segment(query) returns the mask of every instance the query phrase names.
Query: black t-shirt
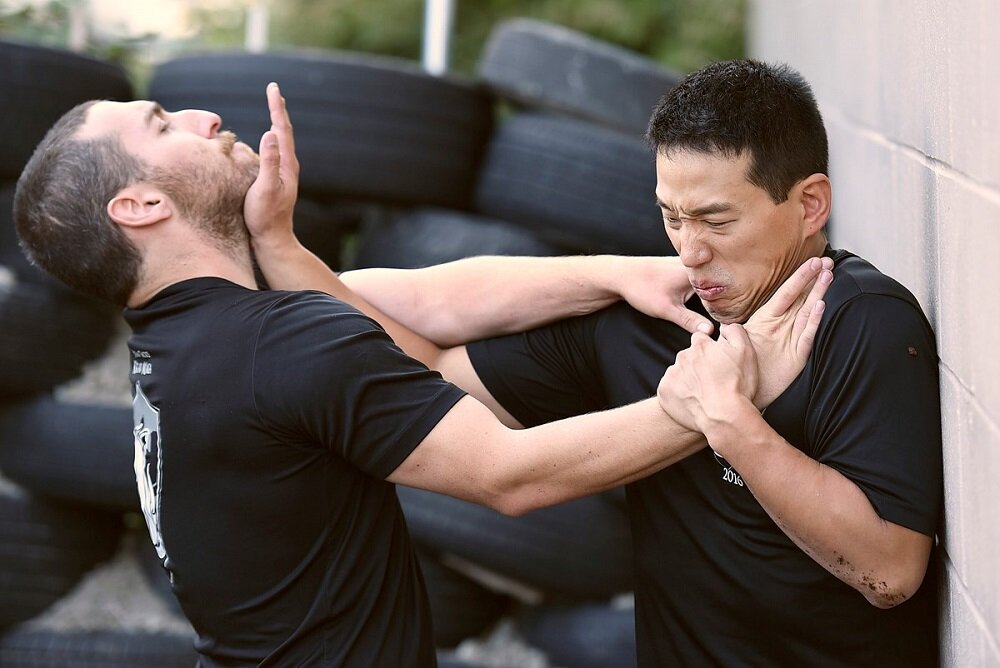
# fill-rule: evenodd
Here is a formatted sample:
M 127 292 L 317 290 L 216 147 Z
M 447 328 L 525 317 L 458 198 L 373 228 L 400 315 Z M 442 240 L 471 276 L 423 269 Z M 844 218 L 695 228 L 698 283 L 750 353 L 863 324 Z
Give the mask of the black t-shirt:
M 125 310 L 131 336 L 137 474 L 144 515 L 183 609 L 197 631 L 201 665 L 432 666 L 435 662 L 428 601 L 393 486 L 384 481 L 463 395 L 460 391 L 403 354 L 377 324 L 343 303 L 319 292 L 254 292 L 218 278 L 197 278 L 167 287 L 143 308 Z
M 642 666 L 703 665 L 933 665 L 937 658 L 933 583 L 927 578 L 917 595 L 895 608 L 881 611 L 812 560 L 780 530 L 725 461 L 707 448 L 627 488 L 636 560 L 636 608 L 639 661 Z M 827 306 L 813 351 L 803 372 L 764 413 L 766 421 L 791 444 L 857 483 L 882 518 L 931 536 L 936 531 L 941 495 L 940 418 L 936 348 L 932 332 L 916 301 L 903 287 L 850 253 L 827 251 L 835 261 L 835 278 L 825 298 Z M 526 426 L 625 404 L 652 396 L 665 369 L 690 342 L 690 336 L 674 324 L 646 317 L 622 303 L 597 313 L 521 334 L 476 343 L 468 347 L 475 370 L 498 401 Z

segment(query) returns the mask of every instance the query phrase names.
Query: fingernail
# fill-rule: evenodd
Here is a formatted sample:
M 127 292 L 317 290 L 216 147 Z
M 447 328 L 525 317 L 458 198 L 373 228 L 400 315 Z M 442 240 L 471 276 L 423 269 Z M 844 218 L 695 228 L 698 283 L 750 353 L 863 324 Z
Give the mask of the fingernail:
M 820 276 L 820 280 L 824 283 L 828 283 L 832 282 L 833 278 L 833 273 L 829 270 L 824 270 Z
M 820 259 L 815 257 L 810 260 L 809 265 L 810 270 L 819 270 L 821 267 L 821 263 Z

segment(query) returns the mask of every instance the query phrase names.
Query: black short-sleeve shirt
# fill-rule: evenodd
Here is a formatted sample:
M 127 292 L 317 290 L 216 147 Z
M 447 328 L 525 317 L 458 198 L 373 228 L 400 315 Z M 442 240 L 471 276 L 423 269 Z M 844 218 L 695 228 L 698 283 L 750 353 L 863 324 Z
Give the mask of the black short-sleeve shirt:
M 776 526 L 727 462 L 707 448 L 658 473 L 630 485 L 627 491 L 635 550 L 638 653 L 641 665 L 934 665 L 936 648 L 933 583 L 929 577 L 914 598 L 892 609 L 880 610 L 813 561 Z M 901 286 L 849 252 L 827 250 L 835 262 L 834 280 L 825 298 L 827 306 L 814 349 L 803 372 L 763 414 L 767 422 L 791 444 L 818 461 L 837 469 L 860 487 L 882 518 L 931 536 L 937 525 L 941 495 L 940 416 L 936 350 L 933 334 L 915 299 Z M 674 324 L 649 318 L 621 303 L 603 311 L 525 333 L 479 342 L 468 347 L 473 366 L 489 390 L 521 423 L 529 426 L 585 412 L 627 404 L 653 395 L 664 370 L 691 341 L 688 334 Z
M 198 278 L 169 286 L 143 307 L 124 312 L 133 332 L 131 340 L 137 475 L 143 509 L 157 551 L 171 575 L 175 593 L 199 635 L 196 645 L 203 665 L 431 666 L 435 661 L 427 599 L 393 486 L 384 481 L 463 395 L 435 373 L 404 355 L 377 324 L 343 303 L 319 292 L 254 292 L 218 278 Z

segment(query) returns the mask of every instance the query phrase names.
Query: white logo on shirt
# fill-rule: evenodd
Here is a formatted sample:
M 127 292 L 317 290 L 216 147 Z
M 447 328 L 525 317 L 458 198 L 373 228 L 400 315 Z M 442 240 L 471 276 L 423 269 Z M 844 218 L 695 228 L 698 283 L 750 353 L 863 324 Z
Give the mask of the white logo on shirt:
M 133 403 L 134 466 L 141 506 L 152 542 L 159 558 L 163 560 L 166 554 L 162 539 L 160 516 L 160 506 L 162 487 L 162 453 L 160 437 L 159 410 L 150 403 L 138 382 L 136 382 Z
M 149 352 L 138 350 L 133 352 L 133 361 L 131 373 L 134 375 L 150 375 L 152 372 L 152 366 Z
M 723 480 L 729 482 L 738 486 L 743 487 L 744 483 L 739 475 L 730 467 L 724 470 L 723 476 Z
M 722 479 L 725 481 L 740 487 L 744 487 L 745 485 L 741 477 L 722 456 L 713 450 L 713 454 L 716 460 L 723 469 Z

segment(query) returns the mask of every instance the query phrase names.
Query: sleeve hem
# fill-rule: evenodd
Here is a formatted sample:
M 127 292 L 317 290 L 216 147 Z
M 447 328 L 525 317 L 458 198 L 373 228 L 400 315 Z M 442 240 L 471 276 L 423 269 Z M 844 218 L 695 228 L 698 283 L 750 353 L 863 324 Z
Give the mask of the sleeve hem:
M 429 402 L 421 415 L 406 425 L 403 430 L 409 442 L 399 444 L 378 461 L 373 464 L 372 469 L 374 475 L 381 479 L 385 479 L 400 466 L 405 459 L 417 448 L 430 432 L 466 393 L 453 385 L 446 385 L 433 401 Z

